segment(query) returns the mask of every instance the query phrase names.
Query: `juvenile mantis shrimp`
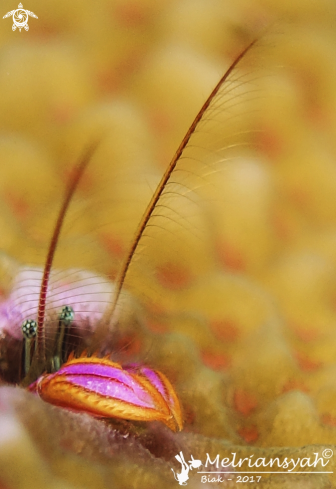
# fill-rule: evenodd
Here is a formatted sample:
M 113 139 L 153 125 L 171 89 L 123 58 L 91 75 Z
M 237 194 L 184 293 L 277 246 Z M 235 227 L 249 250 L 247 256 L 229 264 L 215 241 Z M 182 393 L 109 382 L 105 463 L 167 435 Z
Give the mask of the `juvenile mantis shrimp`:
M 68 210 L 79 185 L 98 148 L 99 142 L 91 145 L 72 172 L 51 236 L 43 270 L 39 269 L 22 271 L 19 288 L 14 291 L 17 300 L 18 290 L 23 291 L 23 283 L 34 282 L 34 287 L 38 284 L 39 289 L 38 300 L 35 296 L 27 310 L 36 311 L 21 322 L 21 330 L 23 337 L 23 366 L 19 376 L 20 384 L 36 394 L 49 403 L 75 411 L 89 413 L 97 417 L 146 421 L 159 420 L 175 431 L 183 429 L 183 416 L 179 400 L 171 383 L 163 373 L 141 364 L 132 364 L 123 366 L 111 360 L 109 354 L 102 357 L 94 353 L 89 355 L 86 349 L 78 357 L 69 345 L 69 336 L 71 328 L 76 322 L 84 320 L 80 310 L 71 303 L 71 290 L 56 296 L 53 287 L 57 290 L 57 275 L 53 267 L 55 254 Z M 225 96 L 226 85 L 230 94 L 230 78 L 239 64 L 257 42 L 253 40 L 233 61 L 210 94 L 193 121 L 157 187 L 141 219 L 114 283 L 102 282 L 98 287 L 100 294 L 109 294 L 110 300 L 99 311 L 96 331 L 103 331 L 110 328 L 106 325 L 118 323 L 118 306 L 124 286 L 140 244 L 144 238 L 149 227 L 172 190 L 176 177 L 180 174 L 179 187 L 185 186 L 185 178 L 195 170 L 196 182 L 192 186 L 197 187 L 199 178 L 197 166 L 203 162 L 193 161 L 197 169 L 193 170 L 188 159 L 188 151 L 192 150 L 195 138 L 199 137 L 199 126 L 208 122 L 206 116 L 209 110 L 216 114 L 218 101 Z M 90 273 L 76 270 L 71 272 L 82 288 L 81 295 L 89 294 L 89 285 L 93 278 Z M 48 310 L 54 298 L 53 310 L 54 334 L 50 345 L 46 335 Z

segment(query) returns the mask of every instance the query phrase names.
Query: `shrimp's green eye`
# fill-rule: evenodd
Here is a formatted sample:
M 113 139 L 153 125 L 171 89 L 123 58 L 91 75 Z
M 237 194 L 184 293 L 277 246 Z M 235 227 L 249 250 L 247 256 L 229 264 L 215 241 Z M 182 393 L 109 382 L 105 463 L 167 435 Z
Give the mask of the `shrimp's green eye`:
M 59 319 L 61 321 L 68 325 L 72 323 L 74 319 L 74 312 L 72 307 L 70 306 L 64 306 L 60 314 Z
M 37 332 L 37 322 L 34 320 L 29 319 L 25 321 L 24 321 L 21 327 L 24 337 L 29 340 L 35 337 Z

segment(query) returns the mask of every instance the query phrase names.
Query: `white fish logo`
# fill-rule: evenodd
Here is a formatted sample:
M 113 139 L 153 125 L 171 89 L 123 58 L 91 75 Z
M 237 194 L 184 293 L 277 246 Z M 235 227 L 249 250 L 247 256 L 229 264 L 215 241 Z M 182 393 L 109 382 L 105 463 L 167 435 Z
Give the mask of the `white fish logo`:
M 20 32 L 23 27 L 27 32 L 29 30 L 28 21 L 28 15 L 37 19 L 38 17 L 32 12 L 28 10 L 23 9 L 23 5 L 19 2 L 18 9 L 7 12 L 3 17 L 4 19 L 9 17 L 11 16 L 13 17 L 13 21 L 12 30 L 14 31 L 18 28 Z
M 191 459 L 189 462 L 190 465 L 188 465 L 184 458 L 183 452 L 181 450 L 180 454 L 178 454 L 174 457 L 180 462 L 181 466 L 181 472 L 179 473 L 175 473 L 174 469 L 170 469 L 173 471 L 175 480 L 179 481 L 179 485 L 187 485 L 187 481 L 189 478 L 189 471 L 193 469 L 194 468 L 198 468 L 202 465 L 203 465 L 201 461 L 199 460 L 195 460 L 191 454 Z

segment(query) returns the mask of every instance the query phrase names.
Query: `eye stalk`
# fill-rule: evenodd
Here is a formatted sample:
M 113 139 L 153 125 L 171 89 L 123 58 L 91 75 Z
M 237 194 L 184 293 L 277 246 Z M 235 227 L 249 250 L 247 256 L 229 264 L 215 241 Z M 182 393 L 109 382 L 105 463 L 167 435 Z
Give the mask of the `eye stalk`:
M 59 321 L 57 334 L 56 345 L 55 353 L 52 362 L 52 371 L 58 371 L 65 360 L 64 356 L 65 344 L 67 340 L 67 333 L 71 324 L 74 319 L 74 312 L 71 306 L 67 305 L 63 307 L 61 312 L 59 316 Z
M 24 338 L 24 371 L 26 376 L 28 372 L 32 361 L 31 352 L 32 342 L 35 341 L 38 326 L 36 320 L 28 319 L 23 322 L 21 327 Z
M 67 339 L 67 333 L 71 324 L 74 319 L 74 312 L 71 306 L 66 305 L 62 309 L 59 316 L 54 352 L 50 361 L 49 366 L 45 369 L 53 372 L 58 371 L 65 359 L 65 346 Z M 36 347 L 36 339 L 38 327 L 38 322 L 32 319 L 28 319 L 23 322 L 21 327 L 24 338 L 24 358 L 23 363 L 25 376 L 27 376 L 34 358 Z M 34 348 L 31 347 L 34 343 Z

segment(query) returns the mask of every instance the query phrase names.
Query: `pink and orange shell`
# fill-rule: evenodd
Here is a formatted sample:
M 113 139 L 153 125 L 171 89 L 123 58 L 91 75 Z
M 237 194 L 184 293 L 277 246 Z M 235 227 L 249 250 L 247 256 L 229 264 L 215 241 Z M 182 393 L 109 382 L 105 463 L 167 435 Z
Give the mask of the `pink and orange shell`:
M 89 357 L 83 355 L 76 359 L 72 354 L 66 363 L 55 373 L 41 375 L 29 388 L 30 392 L 35 392 L 46 402 L 78 412 L 85 412 L 97 417 L 112 418 L 110 417 L 141 421 L 161 421 L 174 431 L 182 431 L 183 423 L 179 400 L 172 386 L 164 374 L 145 366 L 131 365 L 123 367 L 107 358 Z

